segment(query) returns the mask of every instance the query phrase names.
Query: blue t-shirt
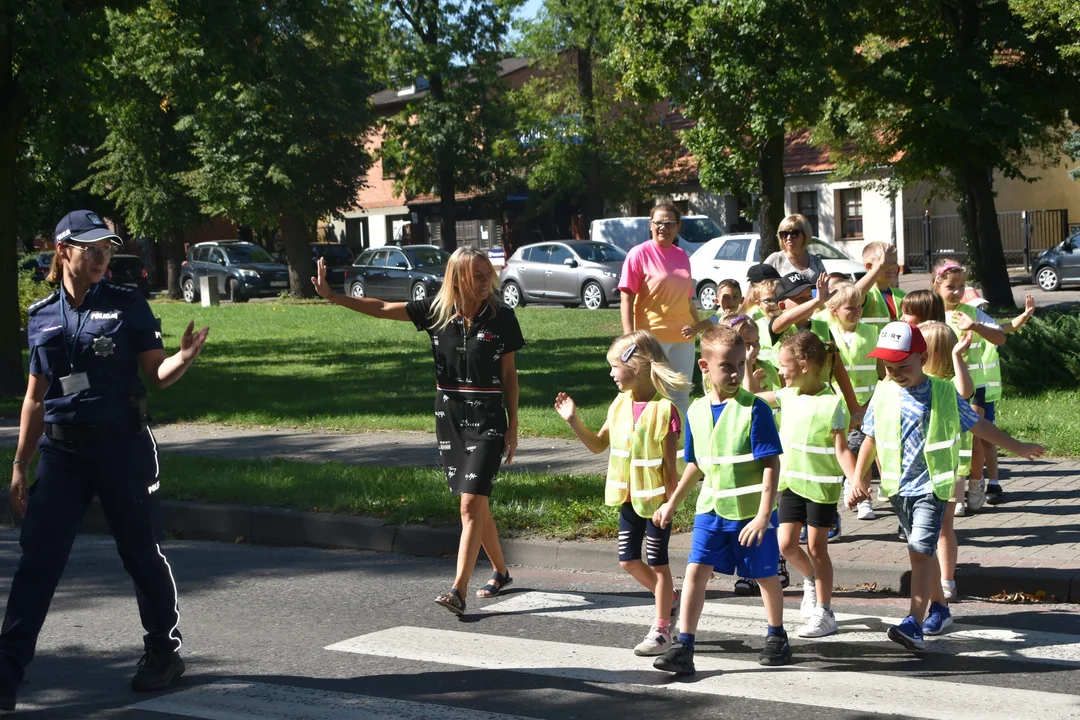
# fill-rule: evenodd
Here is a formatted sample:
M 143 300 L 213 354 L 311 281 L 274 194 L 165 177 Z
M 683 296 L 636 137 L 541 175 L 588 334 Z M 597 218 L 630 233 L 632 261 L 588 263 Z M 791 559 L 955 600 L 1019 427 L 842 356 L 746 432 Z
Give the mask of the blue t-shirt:
M 910 388 L 901 388 L 901 474 L 898 493 L 906 498 L 931 494 L 933 490 L 923 452 L 930 415 L 931 383 L 928 378 L 924 384 Z M 972 406 L 957 394 L 961 432 L 967 432 L 978 422 L 979 418 Z M 874 404 L 870 403 L 863 421 L 862 430 L 868 436 L 875 437 Z
M 755 398 L 752 406 L 751 415 L 750 444 L 754 459 L 758 460 L 782 454 L 783 450 L 771 409 L 762 399 Z M 701 527 L 715 531 L 738 531 L 752 519 L 738 520 L 728 520 L 711 512 L 695 516 L 695 527 Z M 688 421 L 684 429 L 685 439 L 684 456 L 687 463 L 696 463 L 691 427 Z M 714 426 L 718 420 L 727 402 L 711 406 Z

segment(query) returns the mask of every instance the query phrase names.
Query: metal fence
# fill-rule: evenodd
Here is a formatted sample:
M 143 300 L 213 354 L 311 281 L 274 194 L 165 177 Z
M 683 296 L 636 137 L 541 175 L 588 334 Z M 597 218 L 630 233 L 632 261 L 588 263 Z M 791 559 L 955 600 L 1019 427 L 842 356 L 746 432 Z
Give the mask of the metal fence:
M 997 219 L 1006 263 L 1009 267 L 1023 267 L 1029 271 L 1031 261 L 1038 253 L 1059 243 L 1067 237 L 1069 225 L 1067 209 L 1053 210 L 1019 211 L 998 213 Z M 959 215 L 932 215 L 928 214 L 904 218 L 905 264 L 911 271 L 926 272 L 939 257 L 948 256 L 966 263 L 968 252 Z

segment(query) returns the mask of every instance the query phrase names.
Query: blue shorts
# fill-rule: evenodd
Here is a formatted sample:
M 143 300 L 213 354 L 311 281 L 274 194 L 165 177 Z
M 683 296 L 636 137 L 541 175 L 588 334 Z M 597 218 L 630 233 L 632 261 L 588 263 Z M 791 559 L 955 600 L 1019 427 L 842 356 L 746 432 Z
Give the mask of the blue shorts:
M 986 385 L 976 389 L 975 393 L 971 401 L 972 405 L 983 408 L 984 412 L 984 416 L 987 421 L 993 424 L 995 421 L 995 402 L 986 402 Z
M 898 494 L 891 496 L 889 500 L 908 538 L 908 547 L 910 551 L 929 556 L 934 556 L 941 529 L 944 513 L 948 511 L 947 502 L 937 498 L 933 493 L 921 496 L 905 497 Z
M 763 535 L 760 545 L 748 547 L 739 544 L 739 531 L 752 520 L 732 521 L 720 518 L 712 512 L 696 515 L 688 563 L 711 566 L 717 573 L 753 579 L 762 579 L 777 576 L 780 553 L 777 536 L 778 516 L 774 509 L 770 521 L 770 526 Z

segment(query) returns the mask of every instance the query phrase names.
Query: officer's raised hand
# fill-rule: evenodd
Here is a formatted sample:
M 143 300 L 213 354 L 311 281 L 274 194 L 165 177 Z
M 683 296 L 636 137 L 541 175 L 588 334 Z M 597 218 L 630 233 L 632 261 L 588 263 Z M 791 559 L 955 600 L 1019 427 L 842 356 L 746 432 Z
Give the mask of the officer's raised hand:
M 313 284 L 317 293 L 325 299 L 331 299 L 336 293 L 329 285 L 326 280 L 326 265 L 325 258 L 319 257 L 317 264 L 317 276 L 310 279 Z
M 189 364 L 195 360 L 200 354 L 206 341 L 209 330 L 208 326 L 201 329 L 197 332 L 194 332 L 194 321 L 190 321 L 181 339 L 181 356 L 184 362 Z

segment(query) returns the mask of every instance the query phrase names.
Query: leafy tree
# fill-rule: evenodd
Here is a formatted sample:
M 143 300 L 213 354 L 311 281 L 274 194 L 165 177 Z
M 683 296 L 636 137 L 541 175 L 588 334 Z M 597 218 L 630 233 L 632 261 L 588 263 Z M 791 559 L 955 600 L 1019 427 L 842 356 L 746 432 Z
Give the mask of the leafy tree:
M 990 304 L 1004 308 L 1014 306 L 1002 249 L 991 179 L 995 168 L 1007 177 L 1027 179 L 1024 168 L 1039 158 L 1056 157 L 1064 140 L 1068 110 L 1080 100 L 1080 67 L 1060 49 L 1072 40 L 1064 26 L 1046 23 L 1032 33 L 1006 0 L 925 0 L 907 3 L 867 4 L 868 31 L 861 44 L 860 62 L 845 69 L 826 124 L 833 148 L 848 143 L 840 165 L 845 172 L 860 174 L 890 163 L 895 185 L 924 181 L 941 183 L 960 200 L 960 213 L 976 275 Z
M 623 32 L 613 65 L 626 70 L 622 81 L 645 98 L 672 99 L 696 125 L 683 133 L 683 141 L 699 161 L 701 185 L 718 192 L 733 190 L 749 198 L 757 198 L 758 217 L 764 254 L 777 250 L 776 229 L 784 214 L 784 138 L 787 130 L 802 128 L 817 121 L 823 103 L 832 91 L 833 66 L 845 63 L 851 53 L 854 23 L 843 3 L 812 3 L 805 0 L 719 0 L 704 4 L 691 0 L 626 0 Z
M 500 62 L 511 11 L 520 0 L 467 0 L 459 3 L 442 0 L 389 0 L 384 7 L 390 20 L 390 33 L 385 45 L 388 83 L 395 87 L 426 80 L 428 89 L 417 92 L 401 113 L 385 119 L 382 151 L 384 172 L 398 176 L 394 190 L 414 196 L 431 193 L 439 195 L 440 229 L 443 246 L 451 251 L 457 248 L 456 223 L 456 193 L 492 189 L 500 180 L 495 147 L 512 125 L 500 80 Z
M 602 216 L 604 199 L 615 203 L 642 198 L 649 187 L 662 183 L 663 171 L 670 168 L 680 149 L 676 134 L 660 124 L 660 114 L 655 104 L 621 101 L 620 75 L 608 61 L 621 28 L 622 3 L 618 0 L 547 0 L 538 18 L 524 25 L 522 38 L 515 47 L 516 54 L 535 59 L 538 73 L 531 81 L 511 94 L 518 131 L 515 141 L 527 186 L 550 204 L 563 199 L 575 202 L 583 211 L 587 222 Z

